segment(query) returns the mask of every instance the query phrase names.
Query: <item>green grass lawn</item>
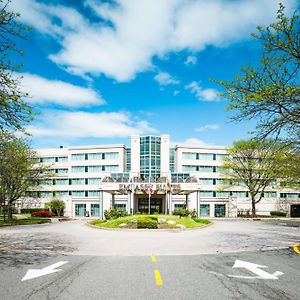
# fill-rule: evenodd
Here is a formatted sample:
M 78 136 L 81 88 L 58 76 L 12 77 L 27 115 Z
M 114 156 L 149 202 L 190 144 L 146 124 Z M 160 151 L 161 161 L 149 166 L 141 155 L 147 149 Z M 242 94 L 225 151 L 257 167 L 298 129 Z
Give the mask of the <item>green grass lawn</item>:
M 196 221 L 189 217 L 181 217 L 170 215 L 130 215 L 132 216 L 128 216 L 112 220 L 95 220 L 90 222 L 90 224 L 95 225 L 100 227 L 111 228 L 120 228 L 119 225 L 125 223 L 129 225 L 133 225 L 132 220 L 139 220 L 137 219 L 148 217 L 158 219 L 156 218 L 161 218 L 166 219 L 166 222 L 170 220 L 171 220 L 177 223 L 173 224 L 169 224 L 165 223 L 164 222 L 163 227 L 172 228 L 176 228 L 177 224 L 183 225 L 187 228 L 201 227 L 203 226 L 212 223 L 208 220 L 201 219 L 197 219 Z
M 28 218 L 20 219 L 12 218 L 14 219 L 10 221 L 6 220 L 4 223 L 3 218 L 0 218 L 0 227 L 6 226 L 21 225 L 39 224 L 46 223 L 50 223 L 51 221 L 50 219 L 46 218 Z

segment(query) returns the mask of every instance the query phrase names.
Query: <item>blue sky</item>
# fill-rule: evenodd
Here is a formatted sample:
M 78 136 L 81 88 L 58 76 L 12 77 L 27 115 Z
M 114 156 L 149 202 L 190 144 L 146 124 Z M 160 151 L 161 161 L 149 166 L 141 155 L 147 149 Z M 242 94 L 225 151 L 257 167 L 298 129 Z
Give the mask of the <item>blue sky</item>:
M 260 45 L 249 36 L 258 25 L 266 26 L 275 20 L 278 3 L 274 0 L 247 0 L 243 1 L 227 0 L 206 1 L 202 0 L 120 0 L 116 1 L 76 0 L 13 0 L 9 7 L 21 14 L 20 21 L 32 27 L 28 40 L 18 43 L 26 55 L 20 59 L 25 64 L 19 75 L 23 75 L 22 88 L 31 95 L 27 100 L 35 109 L 38 114 L 35 119 L 28 127 L 28 131 L 32 133 L 33 146 L 41 148 L 73 145 L 129 143 L 131 134 L 148 135 L 170 134 L 172 143 L 191 143 L 201 145 L 231 145 L 234 140 L 249 138 L 248 132 L 254 129 L 255 122 L 231 123 L 229 119 L 231 113 L 225 111 L 226 101 L 217 95 L 222 89 L 209 78 L 228 80 L 238 73 L 240 68 L 248 63 L 257 64 L 261 50 Z M 285 0 L 287 15 L 293 12 L 297 4 L 297 0 Z

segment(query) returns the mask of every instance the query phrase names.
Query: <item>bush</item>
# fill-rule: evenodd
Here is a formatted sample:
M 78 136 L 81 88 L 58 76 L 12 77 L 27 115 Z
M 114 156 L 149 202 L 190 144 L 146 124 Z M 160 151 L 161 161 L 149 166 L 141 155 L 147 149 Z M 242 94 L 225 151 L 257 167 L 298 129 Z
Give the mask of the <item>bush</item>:
M 44 211 L 48 209 L 42 208 L 22 208 L 21 210 L 21 214 L 30 214 L 37 211 Z
M 38 211 L 35 211 L 31 213 L 31 216 L 37 218 L 47 218 L 52 217 L 52 213 L 50 211 L 46 210 L 42 210 Z
M 118 210 L 114 208 L 113 209 L 107 210 L 104 211 L 105 220 L 106 218 L 107 220 L 114 219 L 118 219 L 116 218 L 124 217 L 128 215 L 127 212 L 128 211 L 122 210 Z
M 173 215 L 177 215 L 181 217 L 186 217 L 190 215 L 192 213 L 187 209 L 176 209 L 173 211 Z
M 155 229 L 159 228 L 157 226 L 158 223 L 157 220 L 145 217 L 143 218 L 141 218 L 137 220 L 137 228 L 142 228 Z
M 270 214 L 271 216 L 286 217 L 287 216 L 287 212 L 277 211 L 271 211 Z
M 193 220 L 198 223 L 206 224 L 210 224 L 211 222 L 208 220 L 204 219 L 200 219 L 192 217 Z
M 63 212 L 65 208 L 65 204 L 63 200 L 55 199 L 54 199 L 47 203 L 47 206 L 49 206 L 51 210 L 51 212 L 58 216 L 64 215 L 63 214 Z

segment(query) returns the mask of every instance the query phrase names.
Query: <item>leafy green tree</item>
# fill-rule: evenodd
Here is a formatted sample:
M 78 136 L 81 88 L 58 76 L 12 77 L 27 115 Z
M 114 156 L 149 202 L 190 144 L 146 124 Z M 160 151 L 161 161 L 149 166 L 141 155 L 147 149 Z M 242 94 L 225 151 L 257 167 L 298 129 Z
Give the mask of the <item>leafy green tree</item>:
M 63 200 L 57 199 L 55 198 L 49 202 L 48 205 L 52 212 L 56 214 L 57 216 L 61 216 L 61 214 L 65 208 L 65 204 Z
M 222 166 L 225 178 L 225 185 L 223 189 L 236 186 L 243 186 L 247 188 L 251 198 L 252 216 L 256 216 L 256 204 L 261 201 L 262 195 L 267 188 L 275 184 L 279 176 L 282 176 L 282 163 L 284 162 L 283 158 L 286 152 L 283 148 L 282 143 L 276 142 L 269 140 L 260 140 L 250 139 L 252 140 L 238 141 L 234 143 L 233 147 L 227 149 L 229 156 L 225 158 Z
M 9 10 L 9 4 L 10 0 L 0 0 L 0 131 L 9 128 L 16 130 L 23 130 L 23 126 L 32 119 L 33 114 L 31 108 L 23 99 L 23 97 L 28 95 L 22 91 L 20 87 L 20 79 L 16 75 L 22 65 L 14 64 L 11 58 L 13 54 L 23 55 L 23 51 L 17 48 L 17 41 L 21 39 L 25 38 L 26 27 L 16 21 L 18 14 Z
M 33 187 L 37 185 L 39 179 L 49 178 L 50 175 L 48 166 L 36 162 L 36 152 L 32 150 L 24 139 L 15 137 L 14 135 L 8 132 L 0 132 L 0 204 L 3 210 L 7 212 L 9 220 L 11 219 L 13 209 L 17 201 L 25 196 L 25 192 L 30 190 Z
M 236 121 L 250 120 L 254 118 L 258 121 L 256 131 L 257 137 L 262 138 L 280 137 L 299 146 L 300 140 L 300 99 L 299 74 L 300 52 L 300 33 L 299 16 L 296 11 L 291 18 L 285 17 L 284 7 L 281 3 L 277 15 L 277 21 L 265 28 L 257 27 L 258 32 L 252 35 L 262 46 L 262 56 L 258 67 L 246 66 L 241 69 L 241 74 L 235 77 L 230 81 L 216 81 L 225 88 L 222 95 L 229 100 L 228 110 L 235 110 L 235 115 L 231 118 Z

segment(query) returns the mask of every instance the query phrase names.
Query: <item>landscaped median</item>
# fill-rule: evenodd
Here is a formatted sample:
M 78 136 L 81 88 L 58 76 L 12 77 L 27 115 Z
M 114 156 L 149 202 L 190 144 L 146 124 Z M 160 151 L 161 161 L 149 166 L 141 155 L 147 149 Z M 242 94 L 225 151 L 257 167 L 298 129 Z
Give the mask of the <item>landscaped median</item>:
M 23 219 L 15 219 L 3 221 L 5 220 L 1 219 L 0 220 L 0 227 L 6 226 L 21 225 L 28 225 L 35 224 L 50 223 L 51 221 L 51 220 L 47 218 L 25 218 Z
M 144 228 L 153 229 L 170 229 L 175 228 L 179 229 L 192 228 L 197 228 L 201 227 L 206 226 L 211 223 L 209 220 L 193 218 L 189 217 L 183 217 L 171 215 L 160 215 L 134 215 L 122 217 L 114 219 L 106 220 L 95 220 L 90 222 L 90 224 L 103 228 L 113 228 L 136 229 Z

